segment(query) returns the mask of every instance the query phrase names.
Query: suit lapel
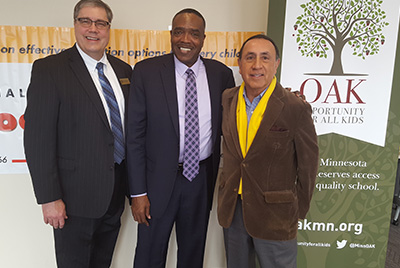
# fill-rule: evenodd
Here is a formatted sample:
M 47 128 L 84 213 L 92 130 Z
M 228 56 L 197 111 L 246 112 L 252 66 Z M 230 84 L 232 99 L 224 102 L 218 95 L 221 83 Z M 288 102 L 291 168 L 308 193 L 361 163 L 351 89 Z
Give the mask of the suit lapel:
M 237 155 L 242 159 L 243 159 L 242 151 L 241 150 L 239 138 L 237 128 L 237 124 L 236 120 L 237 116 L 237 106 L 239 90 L 239 87 L 237 87 L 233 94 L 230 96 L 230 100 L 227 102 L 231 105 L 228 107 L 229 111 L 229 115 L 230 115 L 227 122 L 229 130 L 230 136 L 231 137 L 225 137 L 225 135 L 223 139 L 228 138 L 232 139 Z
M 175 68 L 173 54 L 171 54 L 165 59 L 167 60 L 163 63 L 163 67 L 164 68 L 160 69 L 160 74 L 162 78 L 163 87 L 169 110 L 170 115 L 177 137 L 181 136 L 180 135 L 179 126 L 179 118 L 178 107 L 176 87 Z
M 284 104 L 281 99 L 283 96 L 280 88 L 278 84 L 277 85 L 268 102 L 267 107 L 265 111 L 259 128 L 251 146 L 249 149 L 248 153 L 252 152 L 252 148 L 257 148 L 256 143 L 265 141 L 266 136 L 271 128 L 275 123 L 279 117 L 284 107 Z
M 205 66 L 210 97 L 211 112 L 212 130 L 216 130 L 220 128 L 219 124 L 221 123 L 221 88 L 220 81 L 218 75 L 214 74 L 212 66 L 209 61 L 202 59 Z M 215 144 L 218 132 L 216 131 L 212 131 L 212 144 Z
M 69 63 L 72 71 L 80 82 L 82 86 L 83 90 L 85 90 L 102 120 L 109 130 L 111 130 L 103 105 L 97 90 L 89 73 L 85 65 L 83 60 L 79 54 L 75 46 L 70 50 Z
M 120 66 L 121 65 L 116 64 L 116 62 L 114 58 L 108 55 L 107 54 L 107 58 L 111 65 L 118 79 L 118 81 L 119 83 L 124 96 L 125 101 L 127 100 L 128 96 L 129 85 L 122 85 L 121 80 L 121 78 L 125 78 L 129 79 L 132 77 L 126 77 L 126 74 L 122 67 L 121 69 Z

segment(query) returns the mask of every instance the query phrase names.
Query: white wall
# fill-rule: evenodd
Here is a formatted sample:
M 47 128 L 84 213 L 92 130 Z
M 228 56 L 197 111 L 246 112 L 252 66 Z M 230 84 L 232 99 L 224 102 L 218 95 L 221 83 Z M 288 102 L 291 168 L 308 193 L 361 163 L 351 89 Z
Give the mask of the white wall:
M 56 266 L 53 246 L 52 229 L 43 223 L 41 211 L 41 207 L 36 204 L 29 175 L 0 175 L 0 268 L 18 268 L 22 267 L 37 268 L 50 268 Z M 113 29 L 167 30 L 173 16 L 178 11 L 186 7 L 192 7 L 200 11 L 206 19 L 207 25 L 207 31 L 266 31 L 268 0 L 174 0 L 170 1 L 162 0 L 150 0 L 144 1 L 130 0 L 107 0 L 114 13 Z M 0 0 L 0 25 L 50 26 L 67 27 L 72 27 L 72 13 L 76 0 L 44 0 L 38 1 Z M 132 267 L 136 238 L 136 225 L 133 221 L 129 209 L 126 209 L 122 218 L 122 226 L 112 264 L 112 268 Z M 216 220 L 216 206 L 215 201 L 211 215 L 205 257 L 204 267 L 210 268 L 225 267 L 224 247 L 222 237 L 222 231 Z M 170 245 L 167 268 L 176 267 L 176 245 L 173 233 Z
M 206 19 L 208 31 L 266 31 L 267 13 L 268 0 L 168 0 L 149 0 L 145 1 L 131 0 L 109 0 L 104 2 L 109 4 L 113 11 L 114 17 L 112 28 L 121 29 L 160 30 L 166 30 L 174 14 L 181 9 L 188 7 L 194 8 L 201 12 Z M 72 27 L 73 19 L 73 8 L 77 0 L 42 0 L 38 1 L 20 0 L 0 0 L 0 25 L 52 26 L 67 27 Z

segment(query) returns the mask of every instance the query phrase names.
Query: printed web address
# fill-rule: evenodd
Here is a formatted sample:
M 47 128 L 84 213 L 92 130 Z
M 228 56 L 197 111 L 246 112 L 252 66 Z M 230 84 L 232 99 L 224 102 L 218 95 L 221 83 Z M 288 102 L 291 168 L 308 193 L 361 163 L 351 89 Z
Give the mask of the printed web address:
M 362 234 L 363 228 L 363 224 L 357 223 L 340 223 L 339 225 L 335 225 L 335 223 L 313 222 L 306 219 L 303 220 L 305 221 L 299 221 L 298 224 L 298 230 L 311 231 L 332 232 L 354 232 L 355 235 L 358 235 Z

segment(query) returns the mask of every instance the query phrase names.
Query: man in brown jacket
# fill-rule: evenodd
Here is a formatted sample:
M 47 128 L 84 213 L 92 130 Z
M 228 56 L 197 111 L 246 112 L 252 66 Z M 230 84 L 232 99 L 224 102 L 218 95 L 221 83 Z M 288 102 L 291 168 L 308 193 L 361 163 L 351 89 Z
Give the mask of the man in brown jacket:
M 297 245 L 297 231 L 298 219 L 304 218 L 308 210 L 314 187 L 318 164 L 318 149 L 317 138 L 311 115 L 311 106 L 283 88 L 276 80 L 275 74 L 280 62 L 278 49 L 272 40 L 264 35 L 257 35 L 250 38 L 243 44 L 239 56 L 239 70 L 244 82 L 241 86 L 226 90 L 223 95 L 223 170 L 220 178 L 218 202 L 218 221 L 224 228 L 224 235 L 228 268 L 237 267 L 255 267 L 255 255 L 257 255 L 261 267 L 287 268 L 296 267 Z

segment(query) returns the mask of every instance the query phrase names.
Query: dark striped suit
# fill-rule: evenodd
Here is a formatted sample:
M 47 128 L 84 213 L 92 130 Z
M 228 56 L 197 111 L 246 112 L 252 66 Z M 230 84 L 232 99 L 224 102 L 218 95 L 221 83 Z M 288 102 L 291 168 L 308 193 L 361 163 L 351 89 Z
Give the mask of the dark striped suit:
M 31 176 L 36 197 L 39 205 L 61 199 L 65 204 L 68 218 L 64 230 L 68 225 L 72 217 L 91 219 L 100 219 L 112 209 L 112 213 L 122 213 L 126 181 L 124 164 L 120 166 L 114 164 L 114 140 L 104 107 L 94 83 L 76 47 L 75 46 L 59 54 L 35 61 L 33 65 L 31 79 L 27 95 L 27 107 L 25 113 L 25 128 L 24 141 L 26 157 Z M 131 66 L 112 56 L 107 57 L 114 70 L 118 79 L 131 77 Z M 127 100 L 129 85 L 120 85 Z

